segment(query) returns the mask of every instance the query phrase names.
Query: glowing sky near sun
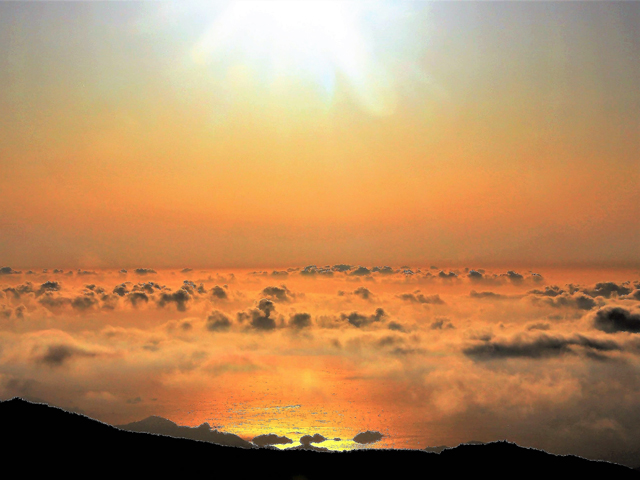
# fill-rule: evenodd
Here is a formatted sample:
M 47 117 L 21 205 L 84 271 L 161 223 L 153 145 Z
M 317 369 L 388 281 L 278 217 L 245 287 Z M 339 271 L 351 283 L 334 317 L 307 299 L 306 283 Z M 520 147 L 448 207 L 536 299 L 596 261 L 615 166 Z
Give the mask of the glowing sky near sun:
M 509 267 L 532 264 L 633 265 L 640 260 L 637 238 L 639 209 L 638 10 L 636 3 L 458 2 L 118 2 L 7 2 L 0 4 L 0 100 L 3 112 L 0 133 L 0 199 L 2 203 L 0 257 L 15 267 L 45 266 L 134 266 L 140 261 L 158 266 L 249 267 L 338 262 L 391 263 L 442 261 L 461 266 L 470 261 Z

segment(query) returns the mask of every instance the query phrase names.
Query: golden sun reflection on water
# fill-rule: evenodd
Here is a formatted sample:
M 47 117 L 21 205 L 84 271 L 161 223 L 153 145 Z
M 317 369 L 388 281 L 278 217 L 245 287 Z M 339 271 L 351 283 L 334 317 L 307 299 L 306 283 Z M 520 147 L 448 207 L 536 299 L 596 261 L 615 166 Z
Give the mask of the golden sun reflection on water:
M 222 431 L 235 434 L 250 441 L 258 435 L 273 434 L 291 439 L 294 443 L 273 445 L 281 449 L 299 446 L 301 436 L 319 434 L 325 437 L 326 441 L 311 445 L 332 450 L 349 450 L 365 448 L 418 448 L 415 443 L 400 440 L 393 432 L 401 415 L 379 395 L 380 389 L 386 387 L 379 381 L 353 379 L 343 367 L 333 370 L 322 368 L 309 368 L 302 358 L 299 364 L 288 366 L 286 370 L 279 369 L 256 372 L 236 372 L 226 381 L 220 381 L 214 390 L 197 396 L 168 415 L 171 420 L 181 425 L 197 426 L 205 422 Z M 380 432 L 384 436 L 381 440 L 372 444 L 361 444 L 353 441 L 354 435 L 368 430 Z M 314 357 L 307 362 L 335 363 L 335 359 L 327 359 L 323 362 Z
M 305 435 L 320 434 L 328 440 L 311 445 L 332 450 L 349 450 L 365 448 L 394 448 L 396 443 L 383 419 L 373 420 L 379 413 L 355 406 L 341 409 L 335 405 L 329 407 L 322 405 L 304 405 L 256 406 L 244 404 L 239 404 L 232 409 L 209 418 L 209 421 L 215 420 L 224 422 L 222 431 L 233 433 L 250 441 L 256 436 L 266 434 L 274 434 L 292 439 L 293 443 L 273 445 L 281 449 L 292 448 L 300 445 L 299 439 Z M 359 433 L 368 430 L 378 431 L 384 435 L 381 440 L 372 444 L 361 444 L 353 441 L 353 437 Z M 202 422 L 193 416 L 187 420 L 194 426 Z

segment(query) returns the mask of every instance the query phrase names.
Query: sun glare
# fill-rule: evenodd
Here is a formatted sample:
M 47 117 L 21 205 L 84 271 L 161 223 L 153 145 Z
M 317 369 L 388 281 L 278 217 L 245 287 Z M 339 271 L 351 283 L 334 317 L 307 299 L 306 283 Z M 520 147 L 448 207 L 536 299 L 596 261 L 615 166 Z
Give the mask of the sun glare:
M 214 22 L 193 50 L 193 59 L 200 64 L 214 60 L 247 66 L 260 77 L 260 82 L 268 86 L 286 80 L 294 82 L 302 80 L 310 81 L 321 88 L 325 101 L 333 98 L 338 73 L 342 74 L 348 82 L 361 105 L 371 113 L 382 115 L 391 113 L 395 103 L 393 88 L 381 65 L 377 62 L 363 27 L 362 4 L 354 2 L 314 1 L 249 1 L 233 2 Z

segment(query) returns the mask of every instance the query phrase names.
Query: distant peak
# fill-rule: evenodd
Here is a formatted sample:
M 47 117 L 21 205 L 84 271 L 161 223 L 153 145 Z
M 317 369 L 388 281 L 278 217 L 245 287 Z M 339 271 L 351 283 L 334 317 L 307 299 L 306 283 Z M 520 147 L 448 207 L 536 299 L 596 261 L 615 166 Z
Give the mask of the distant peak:
M 121 425 L 121 427 L 142 427 L 149 428 L 153 427 L 157 428 L 168 427 L 179 427 L 176 423 L 162 417 L 153 415 L 155 416 L 150 416 L 142 420 L 124 425 Z

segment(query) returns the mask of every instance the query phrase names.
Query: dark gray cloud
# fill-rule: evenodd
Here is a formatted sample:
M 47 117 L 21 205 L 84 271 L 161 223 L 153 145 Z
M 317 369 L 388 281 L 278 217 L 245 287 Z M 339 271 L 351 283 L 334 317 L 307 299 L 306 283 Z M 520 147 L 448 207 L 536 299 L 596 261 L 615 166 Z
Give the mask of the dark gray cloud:
M 387 335 L 378 340 L 375 344 L 378 348 L 385 348 L 391 355 L 404 356 L 424 353 L 426 351 L 421 348 L 407 347 L 407 336 Z
M 16 318 L 20 319 L 24 319 L 24 315 L 27 310 L 25 305 L 18 305 L 14 310 L 14 314 Z
M 438 318 L 431 324 L 430 328 L 434 330 L 440 330 L 453 329 L 455 328 L 448 318 Z
M 372 271 L 365 267 L 361 266 L 359 266 L 359 267 L 349 273 L 348 275 L 357 276 L 363 276 L 370 275 Z
M 405 332 L 407 331 L 403 325 L 399 323 L 392 321 L 387 325 L 387 326 L 389 330 L 396 331 Z
M 264 271 L 255 271 L 248 273 L 248 275 L 253 276 L 267 276 L 269 275 L 268 272 Z
M 71 304 L 74 309 L 82 311 L 88 310 L 98 305 L 99 301 L 98 300 L 93 292 L 87 292 L 86 294 L 75 297 L 72 301 Z
M 300 272 L 300 275 L 307 276 L 323 275 L 326 276 L 333 276 L 334 272 L 329 268 L 319 268 L 314 265 L 304 267 Z
M 275 320 L 265 315 L 257 315 L 252 318 L 251 326 L 257 330 L 263 330 L 268 331 L 272 330 L 276 328 Z
M 13 315 L 16 318 L 21 320 L 24 319 L 24 315 L 27 310 L 25 305 L 20 305 L 15 308 L 10 307 L 5 305 L 0 305 L 0 318 L 4 317 L 5 318 L 9 318 Z M 0 344 L 0 354 L 2 349 Z
M 590 339 L 581 335 L 576 335 L 570 338 L 559 336 L 554 337 L 542 334 L 535 338 L 527 338 L 518 336 L 510 341 L 489 341 L 469 347 L 463 349 L 463 353 L 472 359 L 480 361 L 511 358 L 544 358 L 555 357 L 567 354 L 575 354 L 571 346 L 580 346 L 586 349 L 605 352 L 622 349 L 618 343 L 608 340 Z
M 80 276 L 91 276 L 96 275 L 98 274 L 94 271 L 90 271 L 78 269 L 76 273 Z
M 148 275 L 152 274 L 156 274 L 158 273 L 154 270 L 150 268 L 136 268 L 134 271 L 134 273 L 140 276 Z
M 15 299 L 19 299 L 23 296 L 34 292 L 34 288 L 32 282 L 26 282 L 23 284 L 21 284 L 15 287 L 8 287 L 2 290 L 7 294 L 11 294 Z
M 192 298 L 191 294 L 184 288 L 180 288 L 174 292 L 170 293 L 163 292 L 160 296 L 158 303 L 158 306 L 163 307 L 168 304 L 172 303 L 176 305 L 178 311 L 186 311 L 189 302 Z
M 503 274 L 491 274 L 482 269 L 464 269 L 467 274 L 466 276 L 472 284 L 501 285 L 509 281 L 515 285 L 521 285 L 525 280 L 537 283 L 539 283 L 544 281 L 541 275 L 537 274 L 533 274 L 525 279 L 525 276 L 511 270 Z
M 450 273 L 445 273 L 445 272 L 441 270 L 438 274 L 438 278 L 439 277 L 443 279 L 454 279 L 458 277 L 458 276 L 455 272 L 451 271 L 448 272 Z
M 392 268 L 388 266 L 378 267 L 376 266 L 372 268 L 372 272 L 376 272 L 383 275 L 390 275 L 396 273 L 396 271 Z
M 284 436 L 280 436 L 273 434 L 264 434 L 256 436 L 252 439 L 252 443 L 259 446 L 263 446 L 279 444 L 289 444 L 294 441 Z
M 21 271 L 17 271 L 12 269 L 11 267 L 6 266 L 4 267 L 0 267 L 0 275 L 10 275 L 23 273 Z
M 292 301 L 295 296 L 284 284 L 279 287 L 275 286 L 268 286 L 261 291 L 262 295 L 274 301 L 281 302 L 287 302 Z
M 352 293 L 356 296 L 358 296 L 365 300 L 370 299 L 371 295 L 372 297 L 372 292 L 365 287 L 359 287 Z
M 217 285 L 212 288 L 210 292 L 212 297 L 225 300 L 228 299 L 228 294 L 226 290 L 222 287 L 221 287 Z
M 38 363 L 43 363 L 52 367 L 56 367 L 68 362 L 71 358 L 80 356 L 83 357 L 96 357 L 95 353 L 85 351 L 69 345 L 61 344 L 56 344 L 54 345 L 49 345 L 45 353 L 37 358 Z
M 597 283 L 593 289 L 583 289 L 584 293 L 592 297 L 601 296 L 606 298 L 610 298 L 614 294 L 618 296 L 627 295 L 633 290 L 628 286 L 628 282 L 619 285 L 613 282 L 603 282 L 601 283 Z
M 509 298 L 509 297 L 505 295 L 499 294 L 489 291 L 479 292 L 474 291 L 476 290 L 471 290 L 470 295 L 470 297 L 478 299 L 489 299 L 500 300 Z
M 306 435 L 302 436 L 299 441 L 303 445 L 309 445 L 312 443 L 321 443 L 328 439 L 320 434 L 317 433 L 312 436 L 308 435 Z
M 560 287 L 555 285 L 550 286 L 546 286 L 544 291 L 540 290 L 532 290 L 526 293 L 535 295 L 544 296 L 555 297 L 566 292 L 562 289 Z
M 356 435 L 353 439 L 353 441 L 358 443 L 365 444 L 375 443 L 383 438 L 383 434 L 379 432 L 375 431 L 365 431 L 367 432 L 362 432 Z
M 415 303 L 430 304 L 444 304 L 445 302 L 440 298 L 438 294 L 426 296 L 418 291 L 412 293 L 408 293 L 397 295 L 397 297 L 403 300 Z
M 273 312 L 275 311 L 275 306 L 273 302 L 270 300 L 264 298 L 259 301 L 258 306 L 257 308 L 264 313 L 264 315 L 268 316 Z
M 276 329 L 276 324 L 271 315 L 275 310 L 275 305 L 271 300 L 264 298 L 258 302 L 257 308 L 248 310 L 247 312 L 237 312 L 237 321 L 241 323 L 249 319 L 251 327 L 257 330 L 262 330 L 267 331 Z
M 514 271 L 509 270 L 506 274 L 502 274 L 505 276 L 515 285 L 521 284 L 522 283 L 524 279 L 523 275 L 520 274 Z
M 126 284 L 122 283 L 123 284 L 116 285 L 113 290 L 113 293 L 122 297 L 129 293 L 129 291 Z
M 146 292 L 141 292 L 137 291 L 139 292 L 132 292 L 126 295 L 126 300 L 131 303 L 134 307 L 137 306 L 143 302 L 145 303 L 145 304 L 149 302 L 149 297 Z
M 382 308 L 377 308 L 374 314 L 368 316 L 360 314 L 357 312 L 353 312 L 349 314 L 341 314 L 341 320 L 346 320 L 352 325 L 359 328 L 370 324 L 376 322 L 383 320 L 386 316 L 386 314 Z
M 311 326 L 311 315 L 308 313 L 296 313 L 290 317 L 289 325 L 296 328 L 305 328 Z
M 290 274 L 286 271 L 274 271 L 276 270 L 272 271 L 271 276 L 283 276 L 285 277 L 289 275 Z
M 133 291 L 141 291 L 145 292 L 149 294 L 152 294 L 159 290 L 163 290 L 161 289 L 165 288 L 156 283 L 152 282 L 147 282 L 145 283 L 140 283 L 133 285 L 132 290 Z
M 479 282 L 483 280 L 484 278 L 483 273 L 481 273 L 475 270 L 470 270 L 467 275 L 468 278 L 472 281 Z
M 404 339 L 397 336 L 388 335 L 379 339 L 375 344 L 379 347 L 396 346 L 395 345 L 404 343 Z
M 206 324 L 206 328 L 211 331 L 227 331 L 231 326 L 231 321 L 228 316 L 217 310 L 215 310 L 208 316 Z
M 207 294 L 207 290 L 201 282 L 198 286 L 195 282 L 188 280 L 184 280 L 181 288 L 187 291 L 191 295 L 195 296 Z
M 105 294 L 100 295 L 101 307 L 104 310 L 113 310 L 118 304 L 120 297 L 114 294 L 109 294 L 105 293 Z
M 547 305 L 556 308 L 568 307 L 583 310 L 589 310 L 593 308 L 597 305 L 594 299 L 581 293 L 571 294 L 566 292 L 553 297 L 547 296 L 543 297 L 539 297 L 535 295 L 531 296 L 532 302 L 536 305 Z
M 102 287 L 98 286 L 94 284 L 87 284 L 86 286 L 85 284 L 85 289 L 89 290 L 98 294 L 103 294 L 105 293 L 105 289 Z
M 424 354 L 425 350 L 421 348 L 401 347 L 400 346 L 395 348 L 390 351 L 390 354 L 397 356 L 405 356 L 419 354 Z
M 71 299 L 57 295 L 55 295 L 51 292 L 46 292 L 38 298 L 38 302 L 45 307 L 51 309 L 57 309 L 71 304 Z
M 184 280 L 182 285 L 181 288 L 182 289 L 186 291 L 191 295 L 195 295 L 197 292 L 197 285 L 193 282 L 188 280 Z
M 606 307 L 596 312 L 594 320 L 594 327 L 607 333 L 625 332 L 640 333 L 640 313 L 633 313 L 626 309 L 619 307 Z
M 46 282 L 42 284 L 36 293 L 36 296 L 42 295 L 44 293 L 50 291 L 60 291 L 62 287 L 61 283 L 56 281 L 46 281 Z
M 336 264 L 338 265 L 334 265 L 331 269 L 338 272 L 345 272 L 350 270 L 354 267 L 352 265 L 342 264 Z

